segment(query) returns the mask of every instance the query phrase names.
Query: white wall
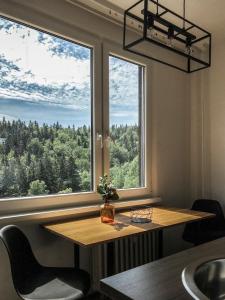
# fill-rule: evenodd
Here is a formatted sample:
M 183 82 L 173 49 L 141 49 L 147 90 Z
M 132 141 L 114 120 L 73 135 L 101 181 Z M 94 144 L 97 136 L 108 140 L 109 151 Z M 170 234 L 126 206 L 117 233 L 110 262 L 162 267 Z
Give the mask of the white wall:
M 207 71 L 201 74 L 201 91 L 203 106 L 203 166 L 202 170 L 203 176 L 203 182 L 202 187 L 204 196 L 219 200 L 225 208 L 225 40 L 218 37 L 214 37 L 213 44 L 212 67 Z
M 219 200 L 222 205 L 225 209 L 225 124 L 225 40 L 220 36 L 213 34 L 212 65 L 209 69 L 197 73 L 191 77 L 190 85 L 191 87 L 191 95 L 190 99 L 191 103 L 191 159 L 191 199 L 202 197 Z
M 153 62 L 151 75 L 152 77 L 152 99 L 148 99 L 151 103 L 152 110 L 147 113 L 152 120 L 152 131 L 148 133 L 151 137 L 152 149 L 149 149 L 148 154 L 152 156 L 152 189 L 154 195 L 161 195 L 167 205 L 183 207 L 189 205 L 190 163 L 190 126 L 191 108 L 189 102 L 190 77 L 187 74 Z M 9 0 L 0 0 L 0 10 L 9 15 L 14 16 L 32 23 L 48 28 L 49 21 L 65 31 L 72 31 L 74 26 L 84 29 L 95 36 L 102 38 L 110 38 L 113 42 L 121 43 L 122 39 L 122 28 L 108 22 L 81 10 L 61 0 L 19 0 L 15 1 Z M 49 264 L 66 265 L 72 265 L 72 244 L 57 238 L 53 237 L 39 228 L 38 224 L 25 224 L 24 230 L 32 240 L 34 248 L 40 260 Z M 182 227 L 174 235 L 175 229 L 168 231 L 165 236 L 165 241 L 166 253 L 170 253 L 178 250 L 183 247 L 180 237 Z M 10 292 L 10 288 L 7 288 L 9 281 L 7 276 L 8 268 L 7 260 L 4 259 L 5 266 L 1 259 L 0 282 L 0 295 L 5 295 L 3 300 L 14 299 Z M 0 248 L 0 259 L 5 254 Z

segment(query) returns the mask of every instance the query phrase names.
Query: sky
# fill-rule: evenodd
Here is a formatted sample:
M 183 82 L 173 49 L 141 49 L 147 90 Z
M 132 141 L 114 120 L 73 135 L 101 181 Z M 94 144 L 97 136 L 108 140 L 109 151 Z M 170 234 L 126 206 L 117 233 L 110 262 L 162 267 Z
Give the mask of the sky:
M 27 122 L 36 120 L 40 123 L 52 124 L 58 122 L 64 126 L 73 125 L 77 126 L 90 125 L 91 119 L 91 49 L 50 35 L 24 26 L 0 17 L 0 119 L 4 117 L 8 120 L 13 120 L 20 119 Z M 138 66 L 111 56 L 109 60 L 110 80 L 109 92 L 110 96 L 110 124 L 134 124 L 138 122 Z

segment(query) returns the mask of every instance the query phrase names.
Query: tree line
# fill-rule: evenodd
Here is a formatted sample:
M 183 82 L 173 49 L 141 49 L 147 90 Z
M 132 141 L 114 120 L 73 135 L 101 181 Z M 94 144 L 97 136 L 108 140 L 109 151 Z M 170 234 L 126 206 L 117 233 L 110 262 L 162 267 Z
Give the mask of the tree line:
M 0 122 L 0 197 L 13 197 L 33 195 L 64 193 L 88 191 L 92 190 L 91 133 L 91 128 L 85 125 L 81 127 L 69 126 L 65 128 L 57 122 L 52 125 L 43 124 L 39 125 L 37 121 L 26 123 L 20 120 L 8 121 L 4 118 Z M 137 125 L 131 126 L 123 125 L 117 126 L 113 125 L 111 128 L 111 138 L 110 149 L 111 165 L 110 173 L 113 183 L 117 188 L 136 187 L 139 183 L 139 165 L 138 161 L 139 145 L 139 135 Z

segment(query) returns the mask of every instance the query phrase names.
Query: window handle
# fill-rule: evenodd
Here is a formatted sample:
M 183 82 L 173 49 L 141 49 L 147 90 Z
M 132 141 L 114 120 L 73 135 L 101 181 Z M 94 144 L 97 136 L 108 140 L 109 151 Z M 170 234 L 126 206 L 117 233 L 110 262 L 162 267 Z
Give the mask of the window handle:
M 108 135 L 106 135 L 105 140 L 106 147 L 109 148 L 110 147 L 111 137 Z
M 102 149 L 104 145 L 103 144 L 103 137 L 101 133 L 97 133 L 96 137 L 97 135 L 97 142 L 100 142 L 101 149 Z

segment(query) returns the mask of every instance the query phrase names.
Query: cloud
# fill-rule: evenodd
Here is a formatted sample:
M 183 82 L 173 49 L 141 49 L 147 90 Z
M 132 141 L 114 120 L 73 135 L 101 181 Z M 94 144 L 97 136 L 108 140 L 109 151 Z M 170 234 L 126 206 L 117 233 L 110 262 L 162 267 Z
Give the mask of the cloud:
M 111 114 L 112 118 L 117 117 L 129 117 L 133 119 L 134 118 L 138 119 L 138 111 L 133 111 L 125 110 L 123 111 L 113 111 Z
M 129 106 L 131 104 L 138 105 L 139 93 L 139 67 L 135 64 L 131 63 L 115 57 L 110 56 L 109 63 L 109 73 L 110 87 L 109 85 L 110 93 L 110 100 L 112 104 L 120 104 L 125 103 Z
M 48 46 L 48 51 L 52 52 L 52 54 L 61 57 L 72 57 L 76 59 L 77 60 L 85 60 L 90 59 L 90 49 L 86 47 L 83 47 L 79 45 L 72 43 L 61 38 L 55 37 L 45 33 L 39 32 L 38 37 L 38 42 Z
M 35 76 L 31 70 L 25 71 L 20 68 L 13 62 L 9 60 L 1 54 L 0 59 L 0 63 L 2 63 L 0 69 L 0 97 L 4 99 L 7 98 L 15 98 L 26 101 L 35 102 L 46 102 L 50 104 L 60 105 L 67 106 L 78 109 L 82 110 L 87 108 L 90 104 L 90 82 L 85 81 L 79 85 L 72 83 L 65 84 L 67 83 L 60 84 L 56 83 L 52 84 L 42 84 L 35 81 Z
M 53 106 L 57 105 L 73 109 L 77 111 L 87 111 L 91 106 L 91 73 L 90 62 L 91 52 L 89 48 L 76 44 L 67 41 L 7 20 L 0 18 L 0 37 L 1 41 L 0 50 L 0 106 L 1 104 L 1 99 L 16 99 L 23 101 L 37 103 L 46 103 Z M 137 65 L 114 57 L 110 57 L 110 104 L 112 108 L 112 117 L 121 119 L 125 117 L 136 119 L 139 95 L 138 82 L 138 75 L 139 69 Z
M 1 77 L 4 76 L 4 77 L 9 75 L 12 71 L 18 71 L 20 70 L 18 66 L 13 62 L 8 60 L 3 56 L 5 55 L 0 55 L 0 73 Z
M 10 34 L 11 29 L 12 30 L 15 30 L 21 28 L 23 28 L 21 27 L 23 26 L 18 23 L 16 23 L 2 17 L 0 19 L 0 30 L 3 30 L 9 34 Z

